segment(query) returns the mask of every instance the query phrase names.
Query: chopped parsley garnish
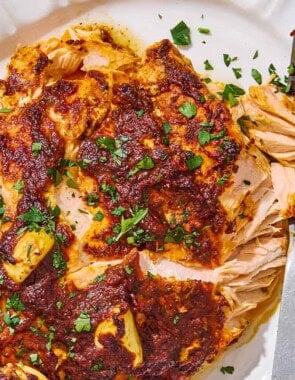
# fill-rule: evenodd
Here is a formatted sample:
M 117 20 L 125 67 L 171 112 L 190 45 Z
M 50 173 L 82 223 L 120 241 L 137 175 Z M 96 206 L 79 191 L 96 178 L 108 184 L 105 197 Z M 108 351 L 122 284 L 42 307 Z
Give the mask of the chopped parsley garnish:
M 193 103 L 188 102 L 184 102 L 178 109 L 180 113 L 184 116 L 189 119 L 193 118 L 197 113 L 197 109 L 195 104 Z
M 246 115 L 245 115 L 241 116 L 241 117 L 237 119 L 237 121 L 243 133 L 246 134 L 248 133 L 247 121 L 251 121 L 250 117 Z
M 194 155 L 190 157 L 186 160 L 186 162 L 187 168 L 192 171 L 198 168 L 202 165 L 203 160 L 202 156 L 198 155 Z
M 99 275 L 93 280 L 94 283 L 98 283 L 104 281 L 106 279 L 106 275 L 107 274 L 103 273 Z
M 114 138 L 110 137 L 108 137 L 102 136 L 95 141 L 98 146 L 106 149 L 112 153 L 116 150 L 116 141 Z
M 55 328 L 52 326 L 51 325 L 49 329 L 50 331 L 48 335 L 47 334 L 48 342 L 46 344 L 46 348 L 49 352 L 51 350 L 52 346 L 52 342 L 54 338 L 55 334 Z
M 79 333 L 84 332 L 89 332 L 91 329 L 91 324 L 90 317 L 87 311 L 84 310 L 75 321 L 74 323 L 74 327 L 75 331 Z
M 113 202 L 117 202 L 119 198 L 119 196 L 116 187 L 112 185 L 110 185 L 106 183 L 102 183 L 101 185 L 101 189 L 102 191 L 110 196 Z
M 173 319 L 173 324 L 176 325 L 177 325 L 180 319 L 181 318 L 177 315 L 175 315 L 175 317 Z
M 256 50 L 252 58 L 254 60 L 258 57 L 259 53 L 259 52 L 260 51 Z
M 208 131 L 204 130 L 200 130 L 198 133 L 198 140 L 200 145 L 203 146 L 208 143 L 210 142 L 210 133 Z
M 44 212 L 34 206 L 32 206 L 29 211 L 25 213 L 18 216 L 18 219 L 25 222 L 25 227 L 23 227 L 22 232 L 28 229 L 30 231 L 34 231 L 38 232 L 43 226 L 47 233 L 51 233 L 54 234 L 55 230 L 55 223 L 54 219 L 59 216 L 60 210 L 58 206 L 56 206 L 52 209 L 50 208 Z M 20 234 L 19 232 L 18 230 L 18 234 Z
M 129 266 L 125 266 L 124 269 L 127 274 L 130 275 L 133 273 L 134 269 L 133 268 Z
M 276 69 L 274 65 L 272 64 L 270 64 L 268 68 L 269 73 L 270 75 L 274 75 L 274 77 L 271 82 L 273 84 L 282 92 L 285 93 L 289 93 L 291 89 L 291 81 L 288 80 L 288 77 L 285 77 L 285 83 L 283 83 L 281 78 L 280 77 L 276 72 Z
M 295 74 L 295 67 L 294 63 L 292 63 L 288 66 L 287 70 L 289 72 L 287 73 L 291 75 Z
M 172 127 L 171 126 L 168 122 L 164 122 L 163 124 L 163 128 L 164 132 L 166 135 L 170 133 L 172 131 Z
M 93 216 L 93 220 L 96 221 L 102 221 L 104 217 L 103 213 L 100 211 L 99 211 Z
M 98 359 L 96 362 L 96 364 L 94 364 L 91 368 L 92 371 L 99 371 L 104 369 L 104 363 L 102 359 Z
M 4 314 L 3 320 L 7 326 L 11 328 L 13 331 L 9 331 L 12 333 L 14 332 L 13 328 L 15 327 L 20 323 L 20 319 L 16 314 L 12 315 L 8 312 Z
M 76 162 L 72 161 L 73 160 L 62 158 L 64 159 L 60 159 L 59 164 L 59 166 L 64 167 L 75 167 L 77 166 Z
M 112 238 L 113 241 L 118 242 L 123 235 L 124 235 L 133 229 L 135 225 L 137 225 L 140 221 L 144 219 L 148 213 L 148 208 L 142 209 L 137 206 L 133 212 L 132 217 L 125 219 L 123 215 L 121 218 L 121 222 L 120 222 L 118 235 Z
M 42 143 L 40 142 L 34 142 L 32 145 L 31 149 L 33 157 L 38 157 L 41 151 L 42 147 Z
M 22 193 L 22 191 L 24 187 L 24 181 L 20 180 L 16 182 L 13 186 L 14 189 L 18 191 L 18 193 Z
M 0 219 L 3 219 L 3 217 L 5 213 L 6 209 L 4 205 L 4 201 L 2 195 L 0 195 Z
M 204 78 L 203 81 L 207 84 L 211 82 L 212 80 L 211 79 L 207 77 L 208 78 Z
M 170 124 L 166 122 L 164 124 L 163 122 L 163 127 L 164 135 L 162 140 L 164 145 L 169 145 L 169 139 L 168 135 L 172 130 L 172 128 Z
M 111 155 L 112 158 L 117 165 L 121 165 L 121 159 L 126 158 L 127 156 L 126 152 L 124 151 L 122 147 L 123 143 L 119 140 L 109 137 L 103 136 L 95 140 L 97 146 L 104 149 L 108 150 Z
M 202 34 L 211 34 L 211 32 L 209 28 L 202 27 L 198 27 L 198 32 Z
M 78 164 L 82 169 L 86 169 L 89 164 L 90 164 L 91 160 L 84 158 L 80 160 L 78 160 Z
M 213 66 L 211 65 L 208 59 L 204 61 L 205 69 L 207 71 L 214 70 Z
M 69 178 L 66 182 L 67 186 L 74 189 L 79 189 L 79 187 L 77 183 L 72 179 L 74 178 Z
M 176 228 L 172 230 L 168 230 L 168 231 L 165 237 L 165 243 L 180 243 L 183 241 L 185 233 L 184 229 L 180 226 L 177 226 Z
M 160 14 L 158 14 L 159 19 L 162 19 L 164 17 Z
M 180 21 L 175 27 L 170 30 L 172 36 L 173 42 L 177 45 L 184 46 L 189 45 L 191 44 L 190 29 L 186 24 L 184 21 Z
M 60 272 L 62 272 L 67 269 L 67 264 L 63 257 L 61 252 L 54 252 L 52 258 L 52 266 Z
M 88 216 L 88 212 L 82 209 L 78 208 L 78 211 L 82 214 L 87 214 Z
M 256 69 L 254 67 L 251 71 L 251 75 L 253 78 L 259 85 L 262 84 L 262 77 L 261 73 Z
M 221 177 L 216 183 L 218 186 L 222 186 L 228 179 L 229 177 L 226 175 L 225 175 Z
M 210 139 L 213 140 L 217 140 L 223 138 L 226 134 L 226 129 L 224 129 L 220 132 L 215 134 L 210 134 Z
M 145 113 L 145 111 L 141 109 L 142 110 L 135 111 L 136 114 L 138 118 L 141 118 Z
M 4 283 L 4 278 L 3 274 L 0 274 L 0 285 L 3 285 Z
M 47 171 L 48 174 L 52 180 L 55 186 L 58 186 L 62 181 L 62 175 L 60 171 L 58 169 L 54 168 L 49 168 Z
M 21 302 L 19 294 L 15 293 L 11 296 L 11 297 L 7 299 L 6 305 L 6 309 L 12 309 L 15 311 L 21 311 L 25 310 L 25 307 L 23 303 Z
M 57 301 L 56 304 L 57 309 L 61 309 L 63 304 L 62 303 L 61 301 Z
M 120 216 L 124 213 L 126 209 L 124 207 L 120 206 L 118 206 L 118 207 L 112 210 L 111 213 L 113 215 Z
M 4 107 L 2 108 L 0 108 L 0 113 L 8 113 L 12 112 L 12 109 L 11 109 Z
M 98 205 L 99 201 L 99 195 L 96 193 L 90 193 L 89 195 L 88 193 L 86 197 L 87 205 L 95 207 Z
M 240 68 L 232 68 L 232 70 L 236 78 L 236 79 L 240 79 L 242 76 L 241 71 L 242 73 L 242 69 Z
M 42 360 L 41 359 L 37 353 L 33 353 L 29 355 L 30 361 L 32 365 L 37 366 L 35 365 L 40 365 L 42 364 Z
M 230 366 L 225 366 L 227 367 L 221 367 L 220 371 L 225 375 L 226 374 L 233 374 L 234 370 L 234 367 Z
M 270 75 L 272 74 L 276 74 L 276 69 L 274 65 L 272 64 L 270 64 L 268 68 L 268 71 Z
M 137 173 L 142 170 L 149 170 L 153 168 L 154 168 L 155 165 L 154 162 L 150 156 L 146 156 L 136 164 L 135 168 L 131 170 L 128 174 L 128 177 L 135 175 Z
M 200 126 L 204 127 L 209 128 L 211 129 L 214 125 L 214 122 L 208 121 L 204 121 L 200 123 Z
M 226 85 L 222 94 L 221 94 L 223 99 L 228 100 L 230 104 L 232 107 L 236 105 L 237 103 L 237 102 L 236 98 L 240 96 L 245 94 L 245 91 L 241 88 L 233 84 L 226 84 Z
M 147 276 L 151 279 L 155 279 L 156 277 L 157 276 L 149 271 L 147 271 Z
M 223 59 L 226 66 L 228 67 L 231 63 L 232 62 L 236 61 L 239 58 L 235 57 L 231 57 L 227 54 L 223 54 Z
M 137 246 L 145 243 L 150 242 L 155 240 L 155 237 L 151 235 L 143 229 L 141 228 L 138 229 L 132 232 L 132 236 L 128 236 L 127 238 L 127 242 L 128 244 Z
M 179 244 L 184 241 L 187 248 L 191 248 L 193 246 L 198 247 L 199 245 L 199 241 L 198 243 L 197 238 L 200 234 L 196 231 L 187 234 L 185 230 L 181 226 L 177 226 L 173 229 L 169 229 L 166 234 L 164 241 L 166 243 L 175 243 Z

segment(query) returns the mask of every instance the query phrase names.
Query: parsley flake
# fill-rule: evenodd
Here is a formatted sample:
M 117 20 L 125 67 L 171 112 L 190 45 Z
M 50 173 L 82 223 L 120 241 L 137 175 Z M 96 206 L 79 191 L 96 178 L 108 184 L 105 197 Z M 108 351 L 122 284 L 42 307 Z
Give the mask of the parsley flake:
M 227 54 L 223 54 L 223 59 L 226 66 L 228 67 L 231 63 L 232 62 L 236 61 L 239 58 L 235 57 L 231 57 Z
M 31 150 L 32 152 L 32 156 L 36 158 L 38 157 L 41 151 L 42 147 L 42 143 L 40 142 L 34 142 L 32 145 Z
M 11 297 L 7 299 L 6 305 L 6 309 L 12 309 L 15 311 L 21 311 L 25 310 L 25 307 L 23 303 L 21 302 L 19 294 L 15 293 L 11 296 Z
M 79 333 L 84 332 L 89 332 L 91 329 L 91 324 L 90 317 L 87 311 L 83 311 L 75 321 L 74 323 L 74 327 L 75 331 Z
M 236 98 L 240 96 L 245 94 L 245 91 L 241 88 L 233 84 L 226 84 L 224 90 L 222 94 L 221 94 L 223 99 L 228 100 L 231 107 L 235 106 L 237 103 L 237 102 Z
M 131 170 L 128 174 L 128 177 L 135 175 L 137 173 L 142 170 L 149 170 L 153 169 L 155 165 L 154 162 L 150 156 L 146 156 L 136 164 L 135 168 Z
M 54 252 L 52 258 L 52 266 L 59 271 L 63 272 L 63 271 L 67 269 L 67 264 L 63 257 L 61 252 Z
M 106 183 L 102 183 L 101 185 L 101 189 L 102 191 L 110 196 L 113 202 L 117 202 L 119 198 L 116 187 L 112 185 L 110 185 Z
M 189 119 L 193 118 L 197 113 L 197 109 L 195 104 L 193 103 L 188 102 L 184 102 L 178 109 L 180 113 L 184 116 Z
M 256 50 L 252 58 L 254 60 L 259 56 L 259 52 L 260 51 Z
M 103 273 L 99 275 L 93 280 L 94 283 L 98 283 L 104 281 L 106 279 L 106 275 L 107 274 Z
M 138 118 L 141 118 L 145 113 L 145 111 L 141 109 L 142 110 L 135 111 L 136 114 Z
M 129 266 L 125 266 L 124 269 L 127 274 L 130 275 L 133 273 L 134 269 L 133 268 Z
M 4 314 L 3 320 L 8 327 L 13 328 L 17 326 L 20 322 L 20 318 L 16 315 L 12 315 L 8 312 Z
M 208 59 L 204 61 L 205 69 L 207 71 L 214 70 L 213 66 L 211 64 Z
M 253 68 L 251 71 L 251 75 L 256 82 L 260 85 L 262 84 L 262 76 L 260 72 L 256 69 Z
M 95 140 L 96 145 L 100 148 L 106 149 L 110 153 L 112 158 L 116 164 L 120 166 L 121 165 L 121 161 L 122 159 L 127 157 L 127 156 L 126 152 L 122 149 L 123 142 L 119 140 L 112 138 L 113 137 L 102 136 Z
M 149 277 L 151 279 L 155 279 L 156 277 L 157 276 L 149 271 L 147 271 L 147 277 Z
M 12 109 L 4 107 L 3 107 L 1 108 L 0 109 L 0 113 L 8 113 L 12 112 Z
M 96 221 L 102 221 L 104 218 L 104 216 L 102 212 L 100 211 L 99 211 L 93 216 L 93 220 Z
M 19 192 L 17 193 L 22 193 L 22 191 L 24 187 L 24 181 L 20 180 L 18 181 L 13 185 L 13 189 L 17 190 Z
M 218 186 L 222 186 L 228 179 L 229 177 L 226 175 L 225 175 L 221 177 L 216 183 Z
M 126 209 L 124 207 L 120 206 L 118 206 L 118 207 L 112 210 L 111 213 L 113 215 L 120 216 L 124 213 Z
M 227 367 L 221 367 L 220 371 L 225 375 L 226 374 L 233 374 L 234 370 L 234 367 L 230 366 L 225 366 Z
M 103 369 L 104 369 L 104 363 L 102 359 L 98 359 L 96 362 L 96 364 L 91 367 L 91 370 L 94 371 L 99 371 Z
M 87 205 L 90 206 L 96 207 L 98 205 L 99 199 L 99 195 L 96 193 L 88 193 L 86 197 Z
M 136 207 L 134 212 L 132 213 L 132 217 L 125 219 L 122 215 L 121 220 L 119 227 L 119 231 L 118 235 L 111 239 L 114 240 L 112 241 L 118 242 L 122 236 L 132 230 L 134 226 L 138 224 L 139 222 L 145 218 L 148 213 L 148 208 L 142 209 L 138 207 Z
M 177 315 L 175 315 L 175 317 L 173 319 L 173 324 L 176 325 L 177 325 L 180 319 L 181 318 Z
M 209 28 L 201 27 L 199 27 L 198 30 L 199 33 L 204 34 L 208 34 L 206 35 L 211 34 L 211 32 Z
M 208 143 L 210 142 L 210 133 L 208 131 L 204 130 L 200 130 L 198 133 L 198 140 L 200 145 L 203 146 Z
M 236 79 L 240 79 L 242 76 L 241 71 L 242 73 L 242 69 L 240 68 L 232 68 L 232 70 L 236 78 Z
M 187 167 L 190 171 L 194 170 L 198 168 L 202 165 L 203 160 L 202 156 L 198 155 L 194 155 L 186 160 L 186 163 Z
M 37 353 L 33 353 L 29 355 L 30 360 L 32 365 L 36 366 L 37 365 L 41 365 L 43 363 L 41 359 Z
M 172 36 L 173 42 L 177 45 L 184 46 L 189 45 L 191 44 L 190 29 L 186 24 L 184 21 L 180 21 L 175 27 L 170 30 Z

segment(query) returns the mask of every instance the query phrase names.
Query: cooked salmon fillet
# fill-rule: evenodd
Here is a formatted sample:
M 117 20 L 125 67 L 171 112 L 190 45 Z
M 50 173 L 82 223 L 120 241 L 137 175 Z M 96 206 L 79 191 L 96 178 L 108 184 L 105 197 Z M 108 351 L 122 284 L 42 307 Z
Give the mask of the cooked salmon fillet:
M 171 379 L 188 379 L 211 362 L 253 322 L 256 310 L 270 300 L 281 279 L 286 259 L 288 240 L 284 219 L 292 185 L 282 186 L 293 172 L 270 160 L 262 151 L 270 153 L 256 142 L 261 132 L 272 139 L 272 133 L 281 136 L 273 155 L 281 163 L 290 162 L 277 156 L 283 151 L 291 152 L 293 135 L 289 130 L 294 116 L 285 103 L 266 120 L 264 112 L 269 113 L 269 108 L 258 105 L 251 92 L 241 102 L 233 116 L 225 103 L 210 92 L 189 61 L 167 40 L 160 41 L 147 49 L 142 57 L 117 41 L 106 27 L 92 25 L 69 28 L 61 39 L 53 38 L 18 50 L 10 61 L 6 78 L 1 81 L 0 142 L 0 215 L 2 222 L 0 232 L 1 267 L 0 272 L 0 377 L 6 379 Z M 251 111 L 266 126 L 247 136 L 241 133 L 236 119 Z M 268 103 L 278 96 L 262 85 L 257 90 L 265 94 Z M 266 128 L 278 119 L 282 120 L 282 130 Z

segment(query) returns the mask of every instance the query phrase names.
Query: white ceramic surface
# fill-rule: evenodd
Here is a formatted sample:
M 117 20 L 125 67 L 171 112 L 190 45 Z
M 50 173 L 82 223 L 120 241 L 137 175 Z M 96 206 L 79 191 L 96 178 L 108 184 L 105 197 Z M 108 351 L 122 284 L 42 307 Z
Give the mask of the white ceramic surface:
M 254 82 L 250 74 L 252 66 L 262 72 L 265 81 L 268 77 L 267 68 L 270 63 L 274 64 L 280 73 L 284 74 L 289 63 L 291 44 L 290 31 L 295 28 L 295 0 L 289 0 L 177 0 L 95 0 L 0 0 L 0 71 L 2 75 L 8 58 L 15 50 L 18 45 L 27 44 L 47 36 L 57 35 L 63 31 L 66 26 L 80 22 L 102 22 L 125 26 L 140 39 L 143 47 L 157 40 L 170 37 L 169 30 L 182 19 L 191 27 L 193 45 L 187 49 L 182 49 L 185 54 L 190 57 L 197 71 L 205 73 L 203 63 L 207 58 L 216 70 L 208 72 L 213 79 L 225 82 L 232 82 L 246 87 Z M 201 377 L 207 380 L 218 380 L 228 378 L 232 380 L 270 380 L 275 343 L 278 312 L 265 324 L 261 325 L 258 333 L 250 342 L 239 347 L 232 347 L 219 361 L 213 370 Z M 240 59 L 231 66 L 242 68 L 243 77 L 237 82 L 230 67 L 226 67 L 223 62 L 223 52 Z M 221 365 L 230 365 L 235 367 L 234 375 L 223 375 L 220 371 Z M 209 36 L 199 34 L 196 27 L 210 27 L 212 34 Z M 253 61 L 251 56 L 259 49 L 259 57 Z M 163 15 L 161 20 L 157 14 Z

